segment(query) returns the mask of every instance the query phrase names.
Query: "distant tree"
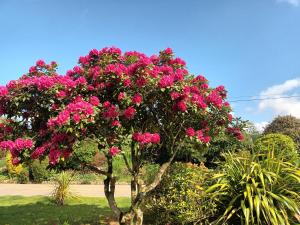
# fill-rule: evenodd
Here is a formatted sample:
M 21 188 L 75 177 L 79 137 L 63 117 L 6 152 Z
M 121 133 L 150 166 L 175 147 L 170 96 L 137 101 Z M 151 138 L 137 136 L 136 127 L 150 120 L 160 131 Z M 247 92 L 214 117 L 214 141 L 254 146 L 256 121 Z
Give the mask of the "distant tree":
M 284 134 L 291 137 L 293 139 L 297 146 L 298 150 L 299 153 L 300 151 L 300 119 L 290 115 L 285 115 L 287 116 L 279 116 L 274 119 L 271 123 L 267 125 L 263 133 L 263 134 L 278 133 Z

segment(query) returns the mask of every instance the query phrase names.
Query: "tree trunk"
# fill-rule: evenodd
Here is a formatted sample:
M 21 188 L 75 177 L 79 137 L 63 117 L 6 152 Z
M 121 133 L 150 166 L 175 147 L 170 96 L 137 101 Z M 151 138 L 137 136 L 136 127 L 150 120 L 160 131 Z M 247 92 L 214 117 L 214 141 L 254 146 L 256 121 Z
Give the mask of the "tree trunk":
M 128 212 L 121 216 L 119 221 L 120 225 L 143 225 L 143 211 L 139 208 L 135 209 L 133 209 L 129 212 Z

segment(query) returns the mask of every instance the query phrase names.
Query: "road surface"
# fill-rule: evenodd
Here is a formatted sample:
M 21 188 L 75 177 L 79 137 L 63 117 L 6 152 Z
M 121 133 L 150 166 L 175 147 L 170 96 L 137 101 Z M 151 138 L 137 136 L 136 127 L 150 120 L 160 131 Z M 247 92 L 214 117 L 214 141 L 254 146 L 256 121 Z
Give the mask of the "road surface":
M 49 196 L 53 192 L 54 186 L 53 184 L 0 184 L 0 196 L 14 195 L 29 196 L 41 195 L 45 196 Z M 88 197 L 105 197 L 104 193 L 104 189 L 103 185 L 71 185 L 71 191 L 76 195 Z M 118 197 L 130 197 L 130 185 L 116 185 L 116 189 L 115 196 Z

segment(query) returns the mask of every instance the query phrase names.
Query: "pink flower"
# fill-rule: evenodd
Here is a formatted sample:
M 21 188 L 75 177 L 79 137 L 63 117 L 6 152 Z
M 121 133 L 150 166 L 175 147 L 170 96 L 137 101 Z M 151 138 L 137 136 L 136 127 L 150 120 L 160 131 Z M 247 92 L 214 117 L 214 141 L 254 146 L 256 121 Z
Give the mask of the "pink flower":
M 74 114 L 72 118 L 73 118 L 73 120 L 76 124 L 80 122 L 81 118 L 79 114 L 75 113 L 77 114 Z
M 6 97 L 8 95 L 8 91 L 6 87 L 2 86 L 0 86 L 0 97 Z
M 89 101 L 93 106 L 98 106 L 100 103 L 99 99 L 97 98 L 99 97 L 93 96 L 92 96 Z
M 103 111 L 103 117 L 109 119 L 113 119 L 117 117 L 118 115 L 119 117 L 119 113 L 116 106 L 115 105 L 111 105 L 104 113 Z
M 203 143 L 209 143 L 211 139 L 211 137 L 209 136 L 204 136 L 202 139 Z
M 38 156 L 40 156 L 45 152 L 46 148 L 43 146 L 36 148 L 35 151 L 34 150 L 31 154 L 31 158 L 33 159 L 36 159 L 40 157 Z
M 173 76 L 169 75 L 164 75 L 160 80 L 159 82 L 159 86 L 162 88 L 169 87 L 173 85 L 174 81 L 174 80 Z
M 39 60 L 36 62 L 36 66 L 43 67 L 46 65 L 44 61 L 43 60 Z
M 152 143 L 154 144 L 158 144 L 160 141 L 160 135 L 158 133 L 154 133 L 152 134 L 149 132 L 143 133 L 137 132 L 132 135 L 132 139 L 137 142 L 138 142 L 143 145 L 146 144 Z
M 109 150 L 109 154 L 112 156 L 114 156 L 118 154 L 121 150 L 117 147 L 111 147 Z
M 59 98 L 63 98 L 67 96 L 65 95 L 67 95 L 65 91 L 61 90 L 63 91 L 60 91 L 55 95 Z
M 33 73 L 37 72 L 36 66 L 31 66 L 29 70 L 29 73 Z
M 233 118 L 232 114 L 228 114 L 227 117 L 228 117 L 228 121 L 230 122 L 234 119 Z
M 15 140 L 15 149 L 18 151 L 20 151 L 24 149 L 29 149 L 33 147 L 33 143 L 32 140 L 28 140 L 19 138 Z
M 13 158 L 12 161 L 13 166 L 14 165 L 18 165 L 20 162 L 19 158 Z
M 147 80 L 146 78 L 142 77 L 141 77 L 137 79 L 136 82 L 136 83 L 138 87 L 142 87 L 146 85 L 148 81 Z
M 105 101 L 103 104 L 103 107 L 107 109 L 108 108 L 110 107 L 111 103 L 109 101 Z
M 169 55 L 173 54 L 173 50 L 171 48 L 167 48 L 164 50 L 162 51 L 166 54 L 170 54 Z
M 89 56 L 81 56 L 79 59 L 79 63 L 83 65 L 88 65 L 89 64 L 89 60 L 90 60 Z
M 131 86 L 131 80 L 129 79 L 125 79 L 123 82 L 124 86 L 127 87 Z
M 180 93 L 174 91 L 173 93 L 172 91 L 170 95 L 172 100 L 174 100 L 180 97 Z
M 99 53 L 97 49 L 92 49 L 89 54 L 90 57 L 97 56 L 98 56 Z
M 83 76 L 79 77 L 76 81 L 76 84 L 80 85 L 84 85 L 88 83 L 87 82 L 85 78 L 86 77 L 81 77 Z
M 234 127 L 230 127 L 226 129 L 227 133 L 233 136 L 239 140 L 241 141 L 244 140 L 244 136 L 239 128 Z
M 154 144 L 158 144 L 160 141 L 160 135 L 157 133 L 153 134 L 152 133 L 151 142 Z
M 131 106 L 129 107 L 128 108 L 124 110 L 124 114 L 125 118 L 129 120 L 133 119 L 134 115 L 135 117 L 136 112 L 135 108 Z
M 202 130 L 198 130 L 196 131 L 197 137 L 198 139 L 202 141 L 203 137 L 203 133 Z
M 124 92 L 120 92 L 118 96 L 118 101 L 120 101 L 124 99 L 126 95 Z
M 7 150 L 13 150 L 15 147 L 15 143 L 13 141 L 9 140 L 8 141 L 4 141 L 0 142 L 0 149 Z
M 112 120 L 112 126 L 116 126 L 117 127 L 121 126 L 120 122 L 118 120 L 114 120 L 113 122 Z
M 53 165 L 57 164 L 58 161 L 61 155 L 61 152 L 59 150 L 55 149 L 51 149 L 49 154 L 48 156 L 50 164 Z
M 187 109 L 187 107 L 185 103 L 186 102 L 180 101 L 177 103 L 177 106 L 178 110 L 179 110 L 183 112 L 185 112 Z
M 139 105 L 142 101 L 143 100 L 142 95 L 138 94 L 135 94 L 132 99 L 132 102 L 135 104 Z
M 194 129 L 191 127 L 190 127 L 186 129 L 186 135 L 190 137 L 196 136 L 194 135 L 196 134 Z

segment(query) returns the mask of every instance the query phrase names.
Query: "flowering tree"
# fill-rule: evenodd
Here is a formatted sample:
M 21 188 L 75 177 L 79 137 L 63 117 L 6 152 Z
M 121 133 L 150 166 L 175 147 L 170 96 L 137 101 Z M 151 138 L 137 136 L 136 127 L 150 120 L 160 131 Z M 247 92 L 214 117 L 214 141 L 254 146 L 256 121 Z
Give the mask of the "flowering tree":
M 232 118 L 230 113 L 231 109 L 226 100 L 226 92 L 223 86 L 211 89 L 203 76 L 193 76 L 186 70 L 184 61 L 179 58 L 175 58 L 170 48 L 161 51 L 159 56 L 154 55 L 150 57 L 138 52 L 127 52 L 123 55 L 119 48 L 105 48 L 99 51 L 93 48 L 87 56 L 79 57 L 79 64 L 62 76 L 56 73 L 57 64 L 53 62 L 49 65 L 40 59 L 29 71 L 18 80 L 9 82 L 5 87 L 0 87 L 0 114 L 4 118 L 1 124 L 0 148 L 11 151 L 14 163 L 25 162 L 48 156 L 51 167 L 59 166 L 65 162 L 72 153 L 72 147 L 76 141 L 91 138 L 95 139 L 98 143 L 99 150 L 105 153 L 107 166 L 106 170 L 84 163 L 85 167 L 105 176 L 105 195 L 112 210 L 119 219 L 121 223 L 142 224 L 143 214 L 140 208 L 145 195 L 157 186 L 168 167 L 174 159 L 178 151 L 184 149 L 186 143 L 200 150 L 202 145 L 206 145 L 220 132 L 226 131 L 242 139 L 240 131 L 230 126 Z M 122 157 L 131 175 L 131 209 L 127 212 L 123 212 L 117 205 L 114 195 L 116 179 L 114 175 L 113 164 L 114 157 Z M 149 160 L 159 163 L 160 167 L 153 181 L 149 184 L 144 183 L 140 175 L 142 165 Z M 129 154 L 125 154 L 126 149 L 130 149 Z

